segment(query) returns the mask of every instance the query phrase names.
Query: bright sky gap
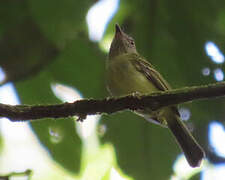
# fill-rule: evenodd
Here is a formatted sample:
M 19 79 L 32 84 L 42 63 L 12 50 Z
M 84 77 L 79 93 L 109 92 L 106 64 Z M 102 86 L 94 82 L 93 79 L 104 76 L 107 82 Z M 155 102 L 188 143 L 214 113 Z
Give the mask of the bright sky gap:
M 217 46 L 216 44 L 210 41 L 208 41 L 207 43 L 206 41 L 205 47 L 206 53 L 210 58 L 213 62 L 219 64 L 224 63 L 224 56 L 223 54 Z
M 209 140 L 210 144 L 215 152 L 220 156 L 225 157 L 225 143 L 221 143 L 221 142 L 225 142 L 225 130 L 222 124 L 218 122 L 214 121 L 215 122 L 210 123 L 209 128 Z
M 218 68 L 214 70 L 214 77 L 216 81 L 223 81 L 224 79 L 224 72 L 219 68 Z
M 105 31 L 106 27 L 108 23 L 112 18 L 117 11 L 119 6 L 119 0 L 99 0 L 96 4 L 91 7 L 87 14 L 86 18 L 88 26 L 89 32 L 89 36 L 90 40 L 95 41 L 100 41 L 102 38 Z

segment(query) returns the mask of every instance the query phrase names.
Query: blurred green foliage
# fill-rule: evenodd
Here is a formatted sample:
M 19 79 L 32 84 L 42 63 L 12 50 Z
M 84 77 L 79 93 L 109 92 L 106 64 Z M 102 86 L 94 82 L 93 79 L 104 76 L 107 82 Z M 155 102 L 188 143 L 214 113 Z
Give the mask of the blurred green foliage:
M 95 2 L 88 0 L 67 0 L 63 1 L 57 0 L 38 1 L 32 0 L 8 0 L 1 2 L 0 10 L 0 65 L 6 73 L 7 81 L 14 81 L 22 104 L 54 104 L 59 102 L 52 92 L 50 85 L 56 82 L 75 87 L 86 97 L 103 98 L 107 96 L 105 85 L 104 70 L 106 55 L 100 49 L 97 43 L 89 42 L 85 17 L 88 10 Z M 119 22 L 123 29 L 135 39 L 138 51 L 152 63 L 167 79 L 174 88 L 216 82 L 212 73 L 208 76 L 202 76 L 202 69 L 208 67 L 212 72 L 216 68 L 224 69 L 224 65 L 213 63 L 205 53 L 204 46 L 207 41 L 212 41 L 219 45 L 220 49 L 224 53 L 225 41 L 225 1 L 220 0 L 216 1 L 205 0 L 173 1 L 138 0 L 134 1 L 121 0 L 119 10 L 108 26 L 105 34 L 113 34 L 115 22 Z M 180 151 L 175 142 L 167 130 L 148 123 L 141 118 L 130 112 L 126 112 L 104 117 L 101 122 L 107 126 L 106 134 L 101 139 L 102 144 L 109 142 L 114 145 L 118 164 L 124 173 L 136 179 L 146 180 L 150 179 L 167 179 L 172 173 L 172 166 L 177 155 Z M 70 171 L 78 173 L 80 168 L 82 143 L 74 129 L 74 122 L 69 119 L 61 119 L 57 120 L 43 120 L 31 123 L 32 127 L 42 144 L 46 147 L 57 162 Z M 191 110 L 190 122 L 194 128 L 194 134 L 208 153 L 208 142 L 207 133 L 208 125 L 211 120 L 223 121 L 224 115 L 224 98 L 211 100 L 183 105 Z M 54 144 L 49 137 L 49 128 L 61 128 L 64 138 L 60 143 Z M 108 175 L 103 179 L 107 179 Z

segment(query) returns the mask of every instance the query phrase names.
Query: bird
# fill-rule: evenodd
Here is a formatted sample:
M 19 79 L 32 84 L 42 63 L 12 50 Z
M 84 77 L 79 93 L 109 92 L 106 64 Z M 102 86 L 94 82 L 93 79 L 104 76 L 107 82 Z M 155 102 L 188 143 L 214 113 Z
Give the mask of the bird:
M 138 53 L 136 48 L 134 39 L 125 33 L 117 23 L 115 26 L 115 34 L 111 44 L 108 56 L 106 63 L 106 78 L 107 88 L 110 94 L 115 97 L 120 96 L 136 93 L 147 94 L 154 93 L 160 91 L 167 91 L 172 89 L 168 83 L 149 61 L 144 58 Z M 142 110 L 140 110 L 134 112 L 143 117 L 150 122 L 152 122 L 161 126 L 168 128 L 175 138 L 179 146 L 183 152 L 185 156 L 187 161 L 191 167 L 199 167 L 203 158 L 205 157 L 205 153 L 202 147 L 200 146 L 184 123 L 182 122 L 177 106 L 173 105 L 173 106 L 164 107 L 154 111 L 147 107 Z

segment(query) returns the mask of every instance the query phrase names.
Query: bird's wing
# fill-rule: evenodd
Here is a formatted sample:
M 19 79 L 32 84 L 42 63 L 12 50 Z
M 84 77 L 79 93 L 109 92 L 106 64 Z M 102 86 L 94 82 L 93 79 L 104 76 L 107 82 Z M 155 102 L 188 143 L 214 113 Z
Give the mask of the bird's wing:
M 134 54 L 132 58 L 130 59 L 133 65 L 135 66 L 136 70 L 140 72 L 145 75 L 146 78 L 152 83 L 161 91 L 165 91 L 170 90 L 172 89 L 165 79 L 161 76 L 159 72 L 156 71 L 153 65 L 152 65 L 148 62 L 139 56 Z M 180 115 L 176 106 L 171 106 L 171 107 L 178 116 L 180 116 Z
M 151 64 L 145 60 L 138 56 L 137 56 L 133 58 L 132 57 L 131 61 L 134 66 L 135 66 L 136 70 L 140 72 L 145 75 L 146 78 L 152 83 L 160 90 L 163 91 L 170 90 L 171 88 L 170 86 L 164 79 L 160 74 L 161 73 L 157 72 Z

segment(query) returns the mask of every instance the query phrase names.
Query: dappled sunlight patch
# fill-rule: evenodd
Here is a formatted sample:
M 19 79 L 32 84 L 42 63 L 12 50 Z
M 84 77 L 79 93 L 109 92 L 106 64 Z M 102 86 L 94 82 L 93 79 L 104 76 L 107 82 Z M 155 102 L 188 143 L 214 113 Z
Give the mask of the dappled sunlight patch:
M 110 46 L 113 39 L 113 34 L 108 35 L 104 36 L 104 37 L 100 43 L 99 44 L 100 48 L 104 51 L 102 52 L 107 52 L 105 53 L 109 52 Z
M 108 23 L 112 18 L 117 11 L 119 6 L 119 0 L 100 0 L 90 8 L 87 14 L 86 19 L 88 27 L 89 32 L 89 36 L 90 40 L 95 41 L 99 41 L 101 40 L 105 30 Z
M 112 167 L 110 173 L 110 180 L 131 180 L 134 179 L 123 175 L 120 171 L 119 169 Z
M 180 108 L 179 107 L 179 112 L 182 120 L 185 121 L 189 120 L 191 115 L 191 113 L 189 109 L 184 107 Z
M 204 160 L 202 161 L 201 166 L 197 168 L 193 168 L 188 164 L 186 159 L 185 158 L 183 154 L 180 154 L 177 158 L 173 166 L 174 173 L 171 177 L 172 180 L 189 179 L 193 176 L 197 174 L 198 173 L 200 173 L 204 166 Z
M 220 122 L 214 121 L 209 124 L 209 142 L 212 149 L 215 153 L 220 156 L 225 157 L 225 143 L 223 143 L 225 140 L 225 131 L 224 127 Z
M 1 147 L 0 158 L 0 174 L 7 174 L 13 172 L 21 172 L 25 171 L 29 169 L 32 170 L 32 180 L 49 179 L 61 179 L 72 180 L 76 179 L 74 175 L 70 173 L 63 168 L 57 163 L 53 160 L 47 150 L 42 146 L 33 132 L 27 123 L 17 122 L 11 122 L 6 118 L 2 118 L 0 122 L 0 126 L 1 138 L 4 141 Z M 11 82 L 5 85 L 0 87 L 0 97 L 1 103 L 12 104 L 19 104 L 19 100 L 15 90 Z M 22 178 L 27 178 L 25 177 L 17 177 L 17 179 Z
M 208 165 L 207 168 L 203 169 L 202 173 L 201 174 L 201 180 L 224 180 L 225 174 L 225 164 L 222 164 L 218 165 Z
M 6 78 L 6 76 L 2 68 L 0 66 L 0 83 L 1 85 L 2 81 L 3 83 Z
M 222 69 L 218 68 L 214 70 L 214 77 L 216 81 L 223 81 L 224 79 L 224 71 L 223 73 Z
M 62 131 L 62 128 L 58 127 L 49 127 L 49 129 L 50 141 L 55 144 L 59 143 L 63 140 L 64 134 Z
M 64 102 L 71 102 L 71 103 L 77 100 L 78 100 L 82 99 L 82 95 L 77 89 L 70 86 L 65 85 L 58 83 L 52 83 L 51 86 L 51 88 L 55 96 L 59 99 Z
M 209 68 L 207 67 L 206 67 L 202 69 L 202 73 L 205 77 L 206 76 L 210 75 L 210 71 L 211 72 Z
M 206 53 L 210 58 L 213 62 L 219 64 L 224 63 L 224 56 L 217 45 L 213 42 L 211 41 L 209 41 L 205 43 L 205 49 Z

